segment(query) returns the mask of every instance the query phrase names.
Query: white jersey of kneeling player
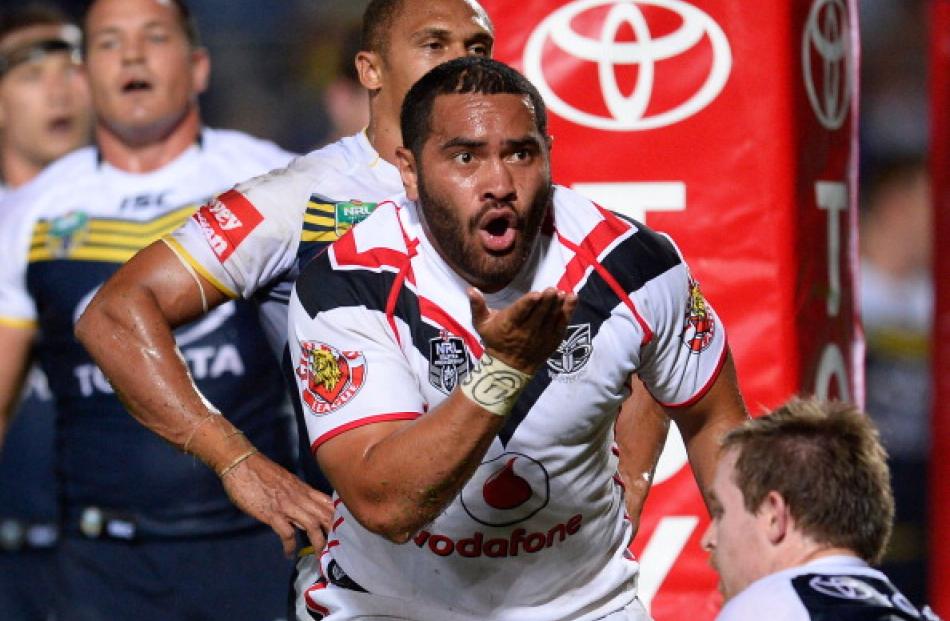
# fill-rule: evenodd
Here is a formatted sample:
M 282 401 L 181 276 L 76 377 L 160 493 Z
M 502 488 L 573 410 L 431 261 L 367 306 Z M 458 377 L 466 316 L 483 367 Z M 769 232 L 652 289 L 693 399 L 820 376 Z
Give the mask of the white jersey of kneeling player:
M 401 546 L 365 530 L 341 502 L 322 562 L 325 571 L 332 560 L 359 586 L 420 618 L 461 618 L 510 620 L 599 619 L 632 603 L 639 566 L 627 549 L 631 536 L 612 450 L 614 422 L 631 373 L 638 372 L 657 400 L 672 406 L 698 400 L 717 375 L 725 357 L 725 334 L 711 307 L 704 300 L 671 240 L 604 210 L 566 188 L 556 188 L 552 224 L 546 225 L 534 254 L 508 288 L 486 297 L 491 308 L 505 307 L 526 292 L 552 286 L 575 291 L 581 299 L 561 345 L 531 381 L 478 470 L 443 514 Z M 403 196 L 379 206 L 374 214 L 314 261 L 300 275 L 291 300 L 289 341 L 312 448 L 354 427 L 382 421 L 417 418 L 438 405 L 465 376 L 484 350 L 472 325 L 465 283 L 445 264 L 424 235 L 416 205 Z M 316 589 L 308 595 L 317 609 L 334 613 L 339 589 Z

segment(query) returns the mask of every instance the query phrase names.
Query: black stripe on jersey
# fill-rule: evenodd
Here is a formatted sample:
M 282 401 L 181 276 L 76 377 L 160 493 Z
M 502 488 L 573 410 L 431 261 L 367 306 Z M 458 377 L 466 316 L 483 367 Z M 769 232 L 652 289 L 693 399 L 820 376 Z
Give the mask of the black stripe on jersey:
M 917 620 L 925 618 L 891 583 L 874 577 L 862 575 L 823 574 L 804 574 L 791 579 L 792 586 L 812 621 L 884 621 Z
M 623 241 L 600 262 L 628 294 L 634 293 L 648 282 L 681 263 L 681 259 L 668 239 L 641 225 L 637 232 Z M 578 304 L 568 325 L 590 324 L 591 340 L 595 338 L 601 326 L 611 315 L 614 309 L 622 302 L 613 290 L 597 271 L 593 271 L 578 293 Z M 522 393 L 499 434 L 499 438 L 505 446 L 552 380 L 546 364 L 541 368 Z
M 376 272 L 364 269 L 350 270 L 333 270 L 327 254 L 322 254 L 302 273 L 296 284 L 298 297 L 309 316 L 313 317 L 319 312 L 342 307 L 359 307 L 385 314 L 387 301 L 398 276 L 394 271 Z M 429 357 L 429 340 L 440 336 L 440 330 L 422 319 L 418 298 L 412 290 L 403 285 L 399 291 L 393 315 L 408 325 L 412 336 L 414 346 L 425 359 Z

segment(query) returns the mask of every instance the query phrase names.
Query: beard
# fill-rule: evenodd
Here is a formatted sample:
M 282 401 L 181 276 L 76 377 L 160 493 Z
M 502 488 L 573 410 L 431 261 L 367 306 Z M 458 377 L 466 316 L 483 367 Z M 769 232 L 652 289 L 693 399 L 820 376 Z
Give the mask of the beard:
M 507 286 L 516 276 L 527 260 L 540 232 L 541 224 L 551 205 L 553 189 L 549 179 L 539 186 L 526 212 L 520 214 L 512 204 L 504 201 L 487 201 L 473 216 L 463 221 L 449 199 L 430 191 L 423 179 L 423 175 L 420 169 L 417 184 L 419 203 L 431 241 L 445 261 L 464 279 L 474 286 L 486 292 L 495 292 Z M 479 224 L 485 212 L 498 207 L 511 207 L 517 216 L 514 227 L 519 233 L 513 246 L 503 252 L 494 252 L 482 246 L 479 239 Z

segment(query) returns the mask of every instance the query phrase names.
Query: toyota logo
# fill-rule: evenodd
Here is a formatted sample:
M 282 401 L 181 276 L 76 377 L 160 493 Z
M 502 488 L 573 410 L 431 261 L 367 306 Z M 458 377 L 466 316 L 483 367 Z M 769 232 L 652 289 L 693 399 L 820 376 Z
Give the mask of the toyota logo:
M 812 6 L 805 26 L 802 47 L 803 76 L 808 99 L 821 125 L 831 131 L 841 127 L 849 109 L 852 92 L 853 58 L 850 45 L 851 34 L 848 19 L 848 10 L 843 0 L 817 0 Z M 813 66 L 820 63 L 820 67 Z
M 548 15 L 531 34 L 524 51 L 525 74 L 537 87 L 551 110 L 576 124 L 597 129 L 613 131 L 649 130 L 677 123 L 697 113 L 711 103 L 721 92 L 730 74 L 732 58 L 728 41 L 722 29 L 710 16 L 683 0 L 577 0 Z M 545 54 L 550 44 L 577 60 L 595 63 L 602 97 L 608 116 L 580 105 L 569 103 L 551 89 L 545 74 Z M 705 42 L 711 49 L 711 62 L 704 80 L 695 91 L 672 102 L 656 100 L 655 88 L 658 80 L 675 81 L 678 73 L 670 66 L 657 67 L 660 63 L 686 54 Z M 644 10 L 652 11 L 663 10 L 678 18 L 678 28 L 655 37 Z M 605 12 L 601 7 L 607 7 L 598 36 L 581 35 L 574 27 L 575 18 L 589 18 L 592 11 Z M 616 69 L 633 67 L 637 70 L 633 89 L 629 96 L 623 94 L 618 83 Z M 616 37 L 625 24 L 633 30 L 635 41 L 618 41 Z

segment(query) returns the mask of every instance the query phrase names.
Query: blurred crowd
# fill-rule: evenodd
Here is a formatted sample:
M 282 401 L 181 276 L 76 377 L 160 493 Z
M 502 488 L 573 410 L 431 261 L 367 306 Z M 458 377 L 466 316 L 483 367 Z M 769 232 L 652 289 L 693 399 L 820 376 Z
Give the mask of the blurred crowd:
M 897 508 L 895 529 L 885 563 L 886 571 L 911 599 L 923 596 L 927 580 L 927 498 L 930 420 L 932 389 L 929 346 L 933 309 L 933 280 L 931 267 L 933 248 L 933 221 L 926 157 L 929 139 L 927 77 L 927 2 L 923 0 L 863 0 L 859 3 L 861 24 L 861 153 L 860 288 L 862 315 L 867 342 L 866 391 L 867 408 L 879 426 L 890 457 Z

